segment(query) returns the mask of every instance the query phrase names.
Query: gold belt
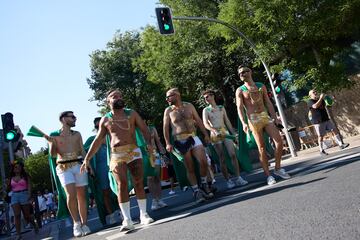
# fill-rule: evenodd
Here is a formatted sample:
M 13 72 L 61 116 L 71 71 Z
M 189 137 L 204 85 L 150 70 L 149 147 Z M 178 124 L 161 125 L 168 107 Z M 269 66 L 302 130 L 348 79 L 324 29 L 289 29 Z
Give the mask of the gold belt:
M 134 144 L 129 144 L 125 145 L 116 147 L 112 147 L 111 150 L 112 153 L 120 153 L 132 151 L 137 148 L 138 148 L 138 146 Z
M 194 137 L 196 136 L 195 132 L 191 132 L 193 133 L 185 133 L 177 134 L 174 136 L 175 140 L 181 141 L 179 140 L 185 140 L 190 137 Z

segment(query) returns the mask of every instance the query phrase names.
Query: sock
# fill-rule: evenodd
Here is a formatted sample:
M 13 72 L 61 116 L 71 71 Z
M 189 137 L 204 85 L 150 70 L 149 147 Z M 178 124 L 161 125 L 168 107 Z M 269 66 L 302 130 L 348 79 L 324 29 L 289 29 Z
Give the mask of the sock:
M 334 135 L 336 136 L 334 137 L 336 142 L 337 142 L 338 146 L 341 146 L 342 144 L 342 142 L 339 134 L 336 134 L 338 135 Z
M 206 184 L 207 180 L 207 179 L 206 175 L 205 177 L 201 177 L 201 183 L 205 184 L 204 183 Z
M 198 185 L 197 184 L 190 187 L 192 188 L 194 192 L 198 191 Z
M 128 220 L 131 219 L 130 210 L 130 203 L 129 201 L 127 202 L 121 203 L 119 204 L 123 217 L 124 220 Z
M 318 140 L 320 141 L 318 141 L 320 152 L 324 151 L 323 150 L 323 141 Z
M 138 204 L 140 212 L 140 216 L 144 215 L 145 213 L 146 215 L 146 199 L 137 199 Z

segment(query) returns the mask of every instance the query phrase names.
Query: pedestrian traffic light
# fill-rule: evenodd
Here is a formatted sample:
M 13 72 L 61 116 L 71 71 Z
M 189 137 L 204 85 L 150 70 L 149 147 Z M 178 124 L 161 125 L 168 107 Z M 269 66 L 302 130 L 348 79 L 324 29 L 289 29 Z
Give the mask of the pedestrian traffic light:
M 16 129 L 15 128 L 13 120 L 13 114 L 9 112 L 5 113 L 6 114 L 1 115 L 3 128 L 3 131 L 5 142 L 14 142 L 18 140 L 19 136 L 19 135 Z
M 172 21 L 171 9 L 167 7 L 161 7 L 159 8 L 155 8 L 158 24 L 160 33 L 166 35 L 173 34 L 174 32 L 174 27 Z

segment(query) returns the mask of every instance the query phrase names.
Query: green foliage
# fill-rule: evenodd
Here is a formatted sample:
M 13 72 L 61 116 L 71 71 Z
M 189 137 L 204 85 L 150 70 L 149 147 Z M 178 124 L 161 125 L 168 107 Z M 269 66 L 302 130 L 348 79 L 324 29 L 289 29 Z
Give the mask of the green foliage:
M 47 189 L 51 189 L 50 168 L 49 169 L 48 159 L 48 155 L 41 151 L 37 153 L 33 154 L 28 157 L 24 163 L 25 163 L 25 168 L 31 179 L 33 190 L 33 192 L 40 190 L 42 191 L 47 188 Z

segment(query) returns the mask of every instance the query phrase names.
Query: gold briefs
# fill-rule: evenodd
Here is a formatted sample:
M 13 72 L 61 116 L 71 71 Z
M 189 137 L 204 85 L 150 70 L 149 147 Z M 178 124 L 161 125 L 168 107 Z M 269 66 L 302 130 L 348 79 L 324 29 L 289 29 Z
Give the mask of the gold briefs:
M 121 163 L 125 163 L 127 164 L 137 159 L 141 159 L 142 158 L 142 154 L 140 149 L 137 145 L 133 144 L 127 144 L 129 145 L 125 145 L 111 148 L 111 154 L 110 167 L 109 165 L 110 171 L 113 171 L 118 164 Z
M 223 127 L 218 129 L 217 128 L 218 134 L 215 134 L 212 130 L 210 133 L 210 137 L 211 143 L 213 143 L 214 144 L 223 142 L 225 139 L 227 134 L 229 134 L 227 130 Z
M 260 131 L 265 127 L 272 122 L 272 121 L 269 116 L 267 112 L 263 112 L 259 113 L 254 113 L 250 114 L 249 119 L 249 121 L 253 129 L 253 131 L 259 132 Z

